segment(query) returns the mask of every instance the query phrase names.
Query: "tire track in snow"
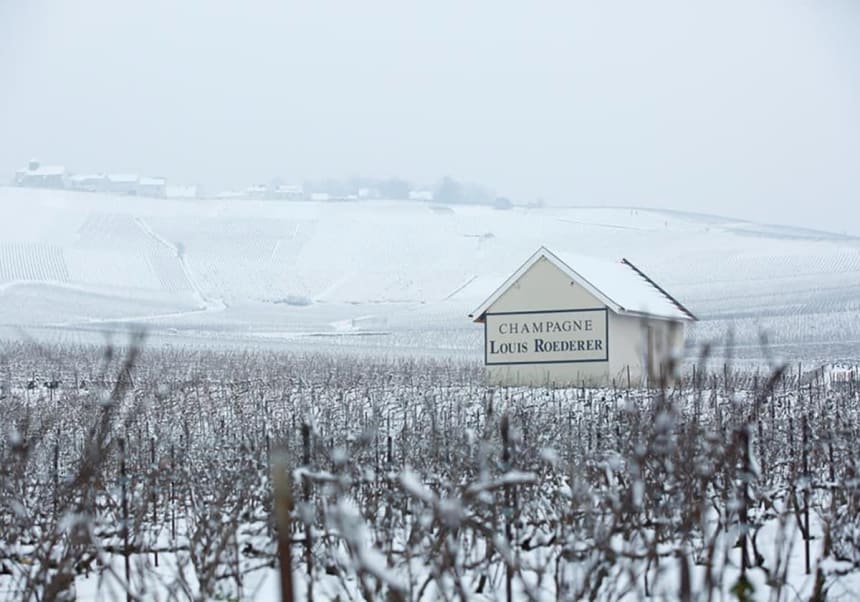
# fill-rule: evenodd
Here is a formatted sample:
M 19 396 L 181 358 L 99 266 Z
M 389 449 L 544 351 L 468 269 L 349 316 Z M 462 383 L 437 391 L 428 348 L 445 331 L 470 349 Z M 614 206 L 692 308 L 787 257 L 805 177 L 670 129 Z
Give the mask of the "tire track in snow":
M 319 293 L 313 296 L 313 301 L 326 301 L 326 298 L 329 296 L 355 276 L 355 272 L 351 271 L 345 274 L 333 282 L 329 284 L 329 286 Z
M 458 287 L 446 296 L 445 295 L 444 300 L 448 300 L 455 296 L 458 293 L 464 289 L 477 279 L 477 275 L 473 275 L 465 281 L 462 285 Z
M 208 297 L 202 290 L 197 281 L 193 272 L 187 262 L 183 248 L 179 245 L 171 243 L 158 234 L 140 217 L 134 217 L 134 221 L 143 232 L 157 243 L 167 248 L 172 252 L 179 262 L 184 274 L 190 285 L 195 295 L 203 307 L 203 311 L 220 311 L 226 308 L 226 305 L 222 299 L 216 299 Z

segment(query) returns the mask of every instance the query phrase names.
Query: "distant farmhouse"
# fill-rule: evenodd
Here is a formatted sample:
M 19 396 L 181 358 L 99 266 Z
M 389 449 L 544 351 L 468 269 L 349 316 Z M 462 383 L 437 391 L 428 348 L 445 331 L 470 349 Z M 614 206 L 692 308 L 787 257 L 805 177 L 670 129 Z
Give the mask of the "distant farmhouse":
M 220 192 L 208 197 L 218 199 L 301 201 L 324 202 L 346 202 L 385 199 L 395 201 L 413 201 L 442 204 L 478 204 L 489 205 L 499 209 L 508 209 L 514 206 L 510 198 L 494 196 L 479 186 L 461 183 L 446 177 L 437 187 L 413 186 L 408 181 L 393 177 L 386 179 L 361 178 L 329 179 L 314 183 L 306 181 L 303 185 L 283 184 L 279 177 L 266 184 L 258 184 Z M 26 168 L 16 170 L 13 185 L 22 187 L 64 189 L 73 191 L 153 198 L 202 198 L 196 186 L 172 186 L 166 178 L 129 173 L 100 173 L 76 174 L 68 172 L 64 166 L 43 166 L 33 159 Z
M 276 185 L 271 191 L 269 195 L 272 199 L 282 200 L 299 201 L 304 199 L 304 191 L 302 185 Z
M 137 193 L 140 196 L 160 198 L 165 198 L 166 179 L 162 177 L 142 177 L 138 180 Z
M 97 192 L 104 191 L 106 184 L 106 176 L 102 174 L 75 174 L 68 178 L 67 187 L 71 190 L 90 192 Z
M 245 189 L 244 194 L 245 198 L 259 200 L 264 199 L 268 196 L 269 190 L 267 185 L 259 184 L 261 185 L 254 185 L 250 186 Z
M 62 189 L 66 187 L 66 181 L 67 173 L 65 167 L 61 166 L 41 166 L 38 161 L 33 160 L 28 163 L 27 168 L 17 170 L 15 174 L 14 182 L 16 186 Z
M 197 186 L 178 186 L 168 187 L 166 178 L 141 176 L 134 174 L 71 174 L 62 166 L 41 166 L 37 160 L 31 160 L 27 167 L 16 170 L 13 185 L 21 187 L 64 189 L 81 192 L 96 192 L 157 198 L 197 198 Z
M 135 174 L 111 174 L 107 176 L 105 192 L 123 195 L 136 195 L 138 191 L 138 186 L 139 176 Z

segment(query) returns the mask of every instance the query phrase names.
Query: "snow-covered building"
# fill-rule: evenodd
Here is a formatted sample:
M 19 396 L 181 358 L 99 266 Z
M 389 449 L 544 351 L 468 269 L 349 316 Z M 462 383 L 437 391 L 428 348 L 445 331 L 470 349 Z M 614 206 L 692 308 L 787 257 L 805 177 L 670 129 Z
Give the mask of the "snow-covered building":
M 244 197 L 248 199 L 253 199 L 258 200 L 267 198 L 269 193 L 269 186 L 260 184 L 262 185 L 255 185 L 249 186 L 245 189 L 244 193 Z
M 165 197 L 166 179 L 162 177 L 140 177 L 137 183 L 137 194 L 140 196 L 160 198 Z
M 485 335 L 484 352 L 488 378 L 493 384 L 514 385 L 607 385 L 614 381 L 619 385 L 655 382 L 664 372 L 667 358 L 678 356 L 683 351 L 685 323 L 697 319 L 688 309 L 626 259 L 615 262 L 576 255 L 557 255 L 542 246 L 469 316 L 476 322 L 483 323 Z
M 106 192 L 117 194 L 134 195 L 138 194 L 138 188 L 139 176 L 134 174 L 109 174 L 106 179 L 106 184 L 105 188 Z
M 105 190 L 106 184 L 106 177 L 102 174 L 76 174 L 69 177 L 67 187 L 72 190 L 91 192 L 99 192 Z
M 820 369 L 820 377 L 826 386 L 852 385 L 860 380 L 860 366 L 854 362 L 837 362 L 824 365 Z M 813 377 L 818 376 L 813 372 Z
M 284 200 L 296 201 L 303 200 L 304 196 L 304 191 L 302 185 L 287 185 L 281 184 L 276 186 L 272 189 L 271 196 L 273 199 Z
M 26 168 L 17 170 L 14 179 L 14 184 L 17 186 L 27 187 L 56 188 L 60 189 L 65 188 L 67 175 L 65 167 L 61 166 L 41 166 L 37 160 L 31 160 Z

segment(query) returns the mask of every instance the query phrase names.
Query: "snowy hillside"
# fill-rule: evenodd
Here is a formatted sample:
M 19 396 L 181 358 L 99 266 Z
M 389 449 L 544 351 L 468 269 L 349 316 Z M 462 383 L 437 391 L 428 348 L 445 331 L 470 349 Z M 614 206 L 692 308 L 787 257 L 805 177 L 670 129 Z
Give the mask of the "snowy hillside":
M 381 353 L 408 352 L 478 356 L 481 330 L 465 317 L 541 244 L 555 251 L 615 259 L 627 257 L 668 289 L 702 319 L 692 334 L 699 340 L 722 337 L 733 326 L 738 355 L 761 358 L 760 333 L 766 332 L 771 350 L 790 358 L 860 355 L 860 328 L 855 324 L 860 306 L 860 239 L 804 230 L 763 225 L 712 216 L 629 209 L 570 208 L 497 210 L 471 206 L 445 207 L 415 202 L 329 203 L 143 199 L 79 193 L 0 188 L 0 336 L 100 340 L 101 332 L 129 322 L 146 324 L 154 340 L 245 345 L 252 342 L 308 349 L 353 348 Z

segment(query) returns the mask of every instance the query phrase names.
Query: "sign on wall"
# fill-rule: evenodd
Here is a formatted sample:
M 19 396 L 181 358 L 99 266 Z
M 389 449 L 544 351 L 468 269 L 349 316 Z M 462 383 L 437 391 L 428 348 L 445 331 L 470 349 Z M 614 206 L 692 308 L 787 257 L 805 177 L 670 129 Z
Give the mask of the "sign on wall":
M 587 362 L 608 362 L 608 310 L 604 308 L 573 310 L 553 310 L 534 312 L 505 312 L 485 314 L 485 365 Z

